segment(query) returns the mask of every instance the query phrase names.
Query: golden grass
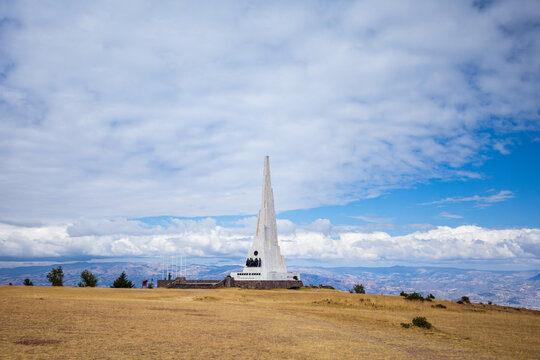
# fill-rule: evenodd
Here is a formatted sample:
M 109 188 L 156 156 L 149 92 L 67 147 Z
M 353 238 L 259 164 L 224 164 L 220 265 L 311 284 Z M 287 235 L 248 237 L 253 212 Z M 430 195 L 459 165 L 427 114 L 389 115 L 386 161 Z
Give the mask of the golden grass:
M 397 296 L 361 295 L 321 289 L 281 290 L 249 290 L 237 288 L 210 290 L 71 288 L 31 287 L 0 287 L 0 358 L 107 359 L 115 358 L 192 359 L 341 359 L 350 358 L 389 359 L 428 358 L 445 359 L 527 359 L 540 358 L 540 312 L 536 311 L 475 304 L 461 305 L 448 301 L 412 302 Z M 400 322 L 408 323 L 416 316 L 425 316 L 433 325 L 432 329 L 402 328 Z M 446 309 L 432 308 L 437 303 L 445 304 Z

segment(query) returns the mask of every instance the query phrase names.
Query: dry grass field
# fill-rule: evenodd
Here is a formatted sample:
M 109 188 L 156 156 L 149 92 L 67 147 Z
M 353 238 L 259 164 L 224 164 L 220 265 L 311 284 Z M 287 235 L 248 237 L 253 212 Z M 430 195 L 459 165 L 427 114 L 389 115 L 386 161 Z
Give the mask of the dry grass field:
M 12 359 L 40 358 L 71 359 L 101 359 L 120 358 L 145 359 L 435 359 L 540 359 L 540 312 L 476 304 L 462 305 L 447 301 L 413 302 L 395 296 L 361 295 L 321 289 L 281 290 L 249 290 L 234 288 L 206 290 L 72 288 L 31 287 L 0 287 L 0 357 Z M 403 328 L 400 323 L 408 323 L 416 316 L 425 316 L 434 326 L 428 330 L 415 327 Z M 446 305 L 446 309 L 431 307 L 438 303 Z

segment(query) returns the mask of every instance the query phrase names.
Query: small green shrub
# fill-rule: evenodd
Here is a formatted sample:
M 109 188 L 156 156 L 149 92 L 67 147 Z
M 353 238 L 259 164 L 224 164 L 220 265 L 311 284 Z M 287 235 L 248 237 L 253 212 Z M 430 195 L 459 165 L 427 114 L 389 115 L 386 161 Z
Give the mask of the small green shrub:
M 437 305 L 432 305 L 433 308 L 437 308 L 446 309 L 446 306 L 442 304 L 435 304 Z
M 427 297 L 429 299 L 435 299 L 435 296 L 434 295 L 430 293 Z
M 419 294 L 415 292 L 414 292 L 410 294 L 409 294 L 404 298 L 408 300 L 413 300 L 424 301 L 425 299 Z
M 461 300 L 457 301 L 457 303 L 462 304 L 470 304 L 470 300 L 469 297 L 465 296 L 463 296 L 462 295 Z
M 421 328 L 430 329 L 432 326 L 432 324 L 428 322 L 426 318 L 424 317 L 415 317 L 414 319 L 413 317 L 412 323 L 413 325 Z
M 352 290 L 353 291 L 358 294 L 365 294 L 365 290 L 363 285 L 362 284 L 358 284 L 354 286 Z
M 409 294 L 403 291 L 401 291 L 400 294 L 400 296 L 407 297 Z
M 400 323 L 400 325 L 404 328 L 410 328 L 411 324 L 409 323 Z
M 28 286 L 33 286 L 32 280 L 31 282 L 29 278 L 25 278 L 23 284 L 23 285 Z

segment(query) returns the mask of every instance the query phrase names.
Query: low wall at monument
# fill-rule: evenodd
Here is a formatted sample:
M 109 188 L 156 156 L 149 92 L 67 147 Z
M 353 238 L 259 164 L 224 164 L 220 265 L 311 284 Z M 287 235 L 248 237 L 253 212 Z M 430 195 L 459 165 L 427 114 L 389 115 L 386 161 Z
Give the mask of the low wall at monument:
M 224 280 L 188 280 L 184 277 L 179 277 L 172 280 L 158 280 L 158 288 L 169 288 L 192 289 L 209 289 L 223 287 L 224 285 Z
M 262 281 L 254 280 L 251 281 L 247 280 L 233 280 L 233 283 L 231 287 L 237 287 L 249 289 L 267 289 L 284 288 L 288 289 L 293 288 L 299 288 L 303 286 L 302 281 L 296 280 L 260 280 Z
M 158 288 L 194 289 L 211 289 L 223 287 L 236 287 L 248 289 L 263 289 L 286 288 L 298 288 L 303 286 L 302 281 L 292 280 L 236 280 L 229 276 L 222 280 L 188 280 L 184 277 L 179 277 L 173 280 L 158 280 Z

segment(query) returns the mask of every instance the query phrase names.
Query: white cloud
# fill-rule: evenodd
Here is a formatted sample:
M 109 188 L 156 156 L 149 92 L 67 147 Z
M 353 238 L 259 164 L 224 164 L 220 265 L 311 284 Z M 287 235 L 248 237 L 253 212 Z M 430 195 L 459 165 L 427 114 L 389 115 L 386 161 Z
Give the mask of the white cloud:
M 487 206 L 494 203 L 508 200 L 514 198 L 513 192 L 507 190 L 503 190 L 498 193 L 493 195 L 488 196 L 484 196 L 476 195 L 468 197 L 451 197 L 431 202 L 423 203 L 419 205 L 428 205 L 449 203 L 472 202 L 476 202 L 478 206 Z
M 538 107 L 540 51 L 536 24 L 540 11 L 535 0 L 519 2 L 500 1 L 480 11 L 466 2 L 401 1 L 390 5 L 377 1 L 300 3 L 266 2 L 162 2 L 158 5 L 140 1 L 119 2 L 21 1 L 2 4 L 0 71 L 0 218 L 5 221 L 40 220 L 70 221 L 85 217 L 135 217 L 159 215 L 198 216 L 255 212 L 253 200 L 259 193 L 262 157 L 270 154 L 279 211 L 343 203 L 359 198 L 377 196 L 386 190 L 434 178 L 480 177 L 460 167 L 478 159 L 485 149 L 501 148 L 501 132 L 538 129 Z
M 389 218 L 374 217 L 370 216 L 358 215 L 356 216 L 351 216 L 349 217 L 359 219 L 361 220 L 370 223 L 389 223 L 393 219 Z
M 457 214 L 453 214 L 448 212 L 441 212 L 440 216 L 441 215 L 443 217 L 455 219 L 460 219 L 464 217 L 462 216 Z
M 348 226 L 333 226 L 328 219 L 320 219 L 302 227 L 287 220 L 279 220 L 278 225 L 280 245 L 283 253 L 287 258 L 364 260 L 375 261 L 398 260 L 402 261 L 489 260 L 521 259 L 540 260 L 540 229 L 488 229 L 476 226 L 440 227 L 415 231 L 406 235 L 394 236 L 382 231 L 366 232 L 362 227 Z M 0 256 L 33 259 L 42 257 L 145 256 L 161 256 L 165 254 L 183 254 L 187 256 L 214 256 L 243 258 L 252 242 L 256 224 L 247 221 L 245 226 L 228 227 L 217 225 L 214 219 L 209 218 L 196 221 L 175 219 L 169 227 L 149 226 L 136 220 L 105 220 L 66 225 L 46 226 L 31 228 L 4 224 L 0 224 Z

